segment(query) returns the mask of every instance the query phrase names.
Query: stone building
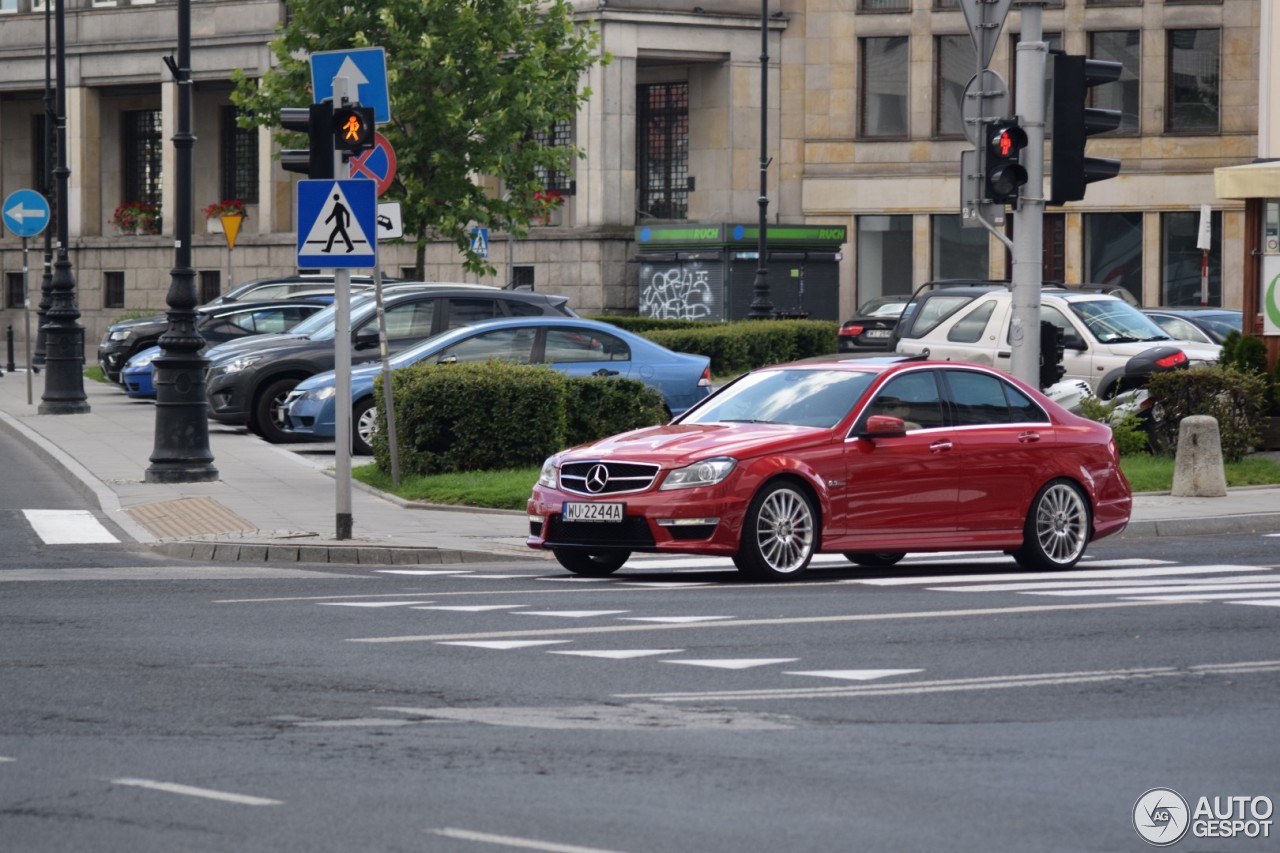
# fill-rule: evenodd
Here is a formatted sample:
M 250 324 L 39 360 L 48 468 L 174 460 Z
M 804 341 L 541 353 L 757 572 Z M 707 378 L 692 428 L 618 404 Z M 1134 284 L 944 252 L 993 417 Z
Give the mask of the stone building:
M 960 153 L 966 147 L 960 95 L 978 66 L 959 0 L 778 0 L 770 5 L 733 0 L 580 0 L 577 15 L 597 28 L 613 62 L 588 74 L 592 96 L 572 126 L 554 130 L 587 152 L 561 186 L 566 204 L 523 240 L 492 234 L 489 255 L 499 274 L 488 281 L 564 293 L 581 312 L 635 312 L 641 300 L 639 233 L 651 225 L 753 223 L 759 215 L 762 35 L 768 44 L 767 210 L 770 224 L 842 227 L 848 241 L 828 257 L 835 319 L 871 296 L 903 292 L 937 277 L 1007 277 L 1011 267 L 1003 244 L 982 229 L 960 227 Z M 1196 246 L 1202 204 L 1212 209 L 1211 302 L 1242 307 L 1245 202 L 1215 196 L 1214 169 L 1249 163 L 1258 153 L 1259 0 L 1048 0 L 1042 26 L 1051 47 L 1123 63 L 1122 80 L 1096 90 L 1098 103 L 1123 111 L 1120 130 L 1090 143 L 1090 154 L 1121 159 L 1121 177 L 1092 185 L 1085 200 L 1046 212 L 1044 279 L 1121 283 L 1148 305 L 1198 302 L 1202 253 Z M 126 309 L 163 309 L 173 260 L 172 223 L 176 86 L 163 60 L 177 49 L 174 0 L 65 0 L 70 253 L 88 346 Z M 293 176 L 279 168 L 269 131 L 239 131 L 229 97 L 233 69 L 261 74 L 272 60 L 267 45 L 287 6 L 277 0 L 201 0 L 192 4 L 196 233 L 193 259 L 202 298 L 252 278 L 294 271 Z M 42 0 L 0 0 L 0 196 L 42 187 L 49 165 L 44 126 L 46 15 Z M 5 286 L 1 323 L 22 331 L 22 242 L 7 231 L 0 238 L 0 268 Z M 227 197 L 247 200 L 249 215 L 231 252 L 221 234 L 205 232 L 201 208 Z M 160 234 L 122 235 L 109 223 L 118 204 L 153 201 L 161 210 Z M 1014 89 L 1013 56 L 1022 13 L 1014 6 L 990 64 Z M 429 279 L 464 280 L 455 247 L 436 244 L 427 251 Z M 380 255 L 385 273 L 402 276 L 413 264 L 412 246 L 385 244 Z M 30 304 L 38 304 L 43 240 L 31 240 Z M 796 254 L 790 247 L 771 263 L 771 278 L 783 281 Z

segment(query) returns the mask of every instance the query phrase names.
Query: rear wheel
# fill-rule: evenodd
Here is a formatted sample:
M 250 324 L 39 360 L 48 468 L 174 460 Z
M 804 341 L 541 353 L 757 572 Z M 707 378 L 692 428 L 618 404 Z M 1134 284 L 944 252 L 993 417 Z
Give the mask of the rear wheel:
M 352 451 L 355 455 L 373 455 L 372 441 L 378 430 L 376 401 L 371 397 L 367 397 L 356 403 L 353 409 Z
M 628 550 L 610 549 L 595 551 L 572 549 L 552 549 L 554 557 L 565 569 L 575 574 L 586 576 L 603 576 L 611 574 L 621 568 L 631 554 Z
M 1012 552 L 1015 560 L 1024 568 L 1043 570 L 1058 570 L 1069 569 L 1079 561 L 1089 540 L 1091 525 L 1088 502 L 1078 486 L 1066 480 L 1053 480 L 1041 488 L 1032 502 L 1024 528 L 1024 542 L 1022 547 Z
M 864 553 L 854 552 L 844 552 L 844 556 L 851 562 L 859 566 L 874 567 L 887 567 L 896 564 L 904 557 L 906 553 L 896 552 Z
M 255 431 L 269 443 L 282 443 L 290 440 L 289 434 L 284 431 L 283 402 L 288 395 L 296 386 L 300 380 L 292 378 L 273 380 L 256 399 L 253 413 L 254 419 L 252 425 Z
M 762 579 L 779 580 L 798 576 L 805 571 L 816 549 L 817 537 L 817 515 L 811 500 L 805 492 L 793 483 L 780 481 L 766 485 L 753 499 L 746 514 L 739 551 L 734 560 L 736 566 L 745 573 Z

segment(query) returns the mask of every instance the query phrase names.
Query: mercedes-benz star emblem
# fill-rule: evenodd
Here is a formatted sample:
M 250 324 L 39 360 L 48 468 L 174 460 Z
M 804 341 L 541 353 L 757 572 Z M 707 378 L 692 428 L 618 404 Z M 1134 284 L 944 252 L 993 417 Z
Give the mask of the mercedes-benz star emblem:
M 602 464 L 598 464 L 589 469 L 585 482 L 587 490 L 592 493 L 601 493 L 605 488 L 608 481 L 608 472 L 606 466 Z

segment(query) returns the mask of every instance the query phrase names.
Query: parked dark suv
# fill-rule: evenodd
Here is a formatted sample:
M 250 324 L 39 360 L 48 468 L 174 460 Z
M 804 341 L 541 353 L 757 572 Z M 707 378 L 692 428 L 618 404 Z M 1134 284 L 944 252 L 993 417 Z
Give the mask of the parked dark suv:
M 98 348 L 98 363 L 109 381 L 119 382 L 121 368 L 134 354 L 157 344 L 159 337 L 168 329 L 168 319 L 165 313 L 113 323 L 106 331 Z M 333 274 L 298 275 L 253 280 L 238 286 L 200 307 L 205 308 L 240 302 L 304 298 L 327 295 L 331 297 L 335 288 Z M 366 276 L 352 276 L 352 291 L 372 290 L 373 280 Z M 396 280 L 384 278 L 384 282 L 389 283 Z
M 208 350 L 210 368 L 207 384 L 210 419 L 220 423 L 246 426 L 274 444 L 290 439 L 281 427 L 284 422 L 283 402 L 296 385 L 305 378 L 335 368 L 335 323 L 304 336 L 293 335 L 252 338 Z M 479 285 L 427 284 L 423 285 L 400 285 L 384 297 L 388 350 L 391 355 L 449 328 L 501 317 L 553 315 L 576 317 L 565 297 L 522 291 L 510 291 Z M 380 356 L 376 304 L 370 296 L 361 293 L 352 299 L 350 332 L 353 363 L 371 362 Z

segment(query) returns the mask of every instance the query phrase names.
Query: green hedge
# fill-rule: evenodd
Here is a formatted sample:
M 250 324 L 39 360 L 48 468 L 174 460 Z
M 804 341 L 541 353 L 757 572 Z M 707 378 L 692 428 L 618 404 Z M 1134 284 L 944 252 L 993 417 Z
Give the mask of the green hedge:
M 704 325 L 685 324 L 677 328 L 658 329 L 644 333 L 645 337 L 673 351 L 704 355 L 710 358 L 712 373 L 720 377 L 736 375 L 761 366 L 836 353 L 839 324 L 831 321 L 795 320 L 764 320 Z
M 1168 454 L 1176 450 L 1179 426 L 1182 419 L 1191 415 L 1210 415 L 1218 421 L 1223 461 L 1239 461 L 1258 443 L 1260 436 L 1260 419 L 1265 409 L 1266 383 L 1263 376 L 1241 372 L 1234 367 L 1215 367 L 1194 368 L 1153 375 L 1147 389 L 1155 401 L 1157 415 L 1152 430 L 1152 445 Z
M 545 367 L 488 362 L 481 363 L 417 365 L 392 372 L 401 470 L 407 474 L 428 474 L 534 466 L 559 449 L 636 428 L 666 422 L 665 410 L 661 393 L 636 380 L 588 377 L 572 378 Z M 376 463 L 382 471 L 391 470 L 385 415 L 379 405 L 379 431 L 373 442 Z M 377 378 L 375 397 L 382 400 L 382 377 Z

